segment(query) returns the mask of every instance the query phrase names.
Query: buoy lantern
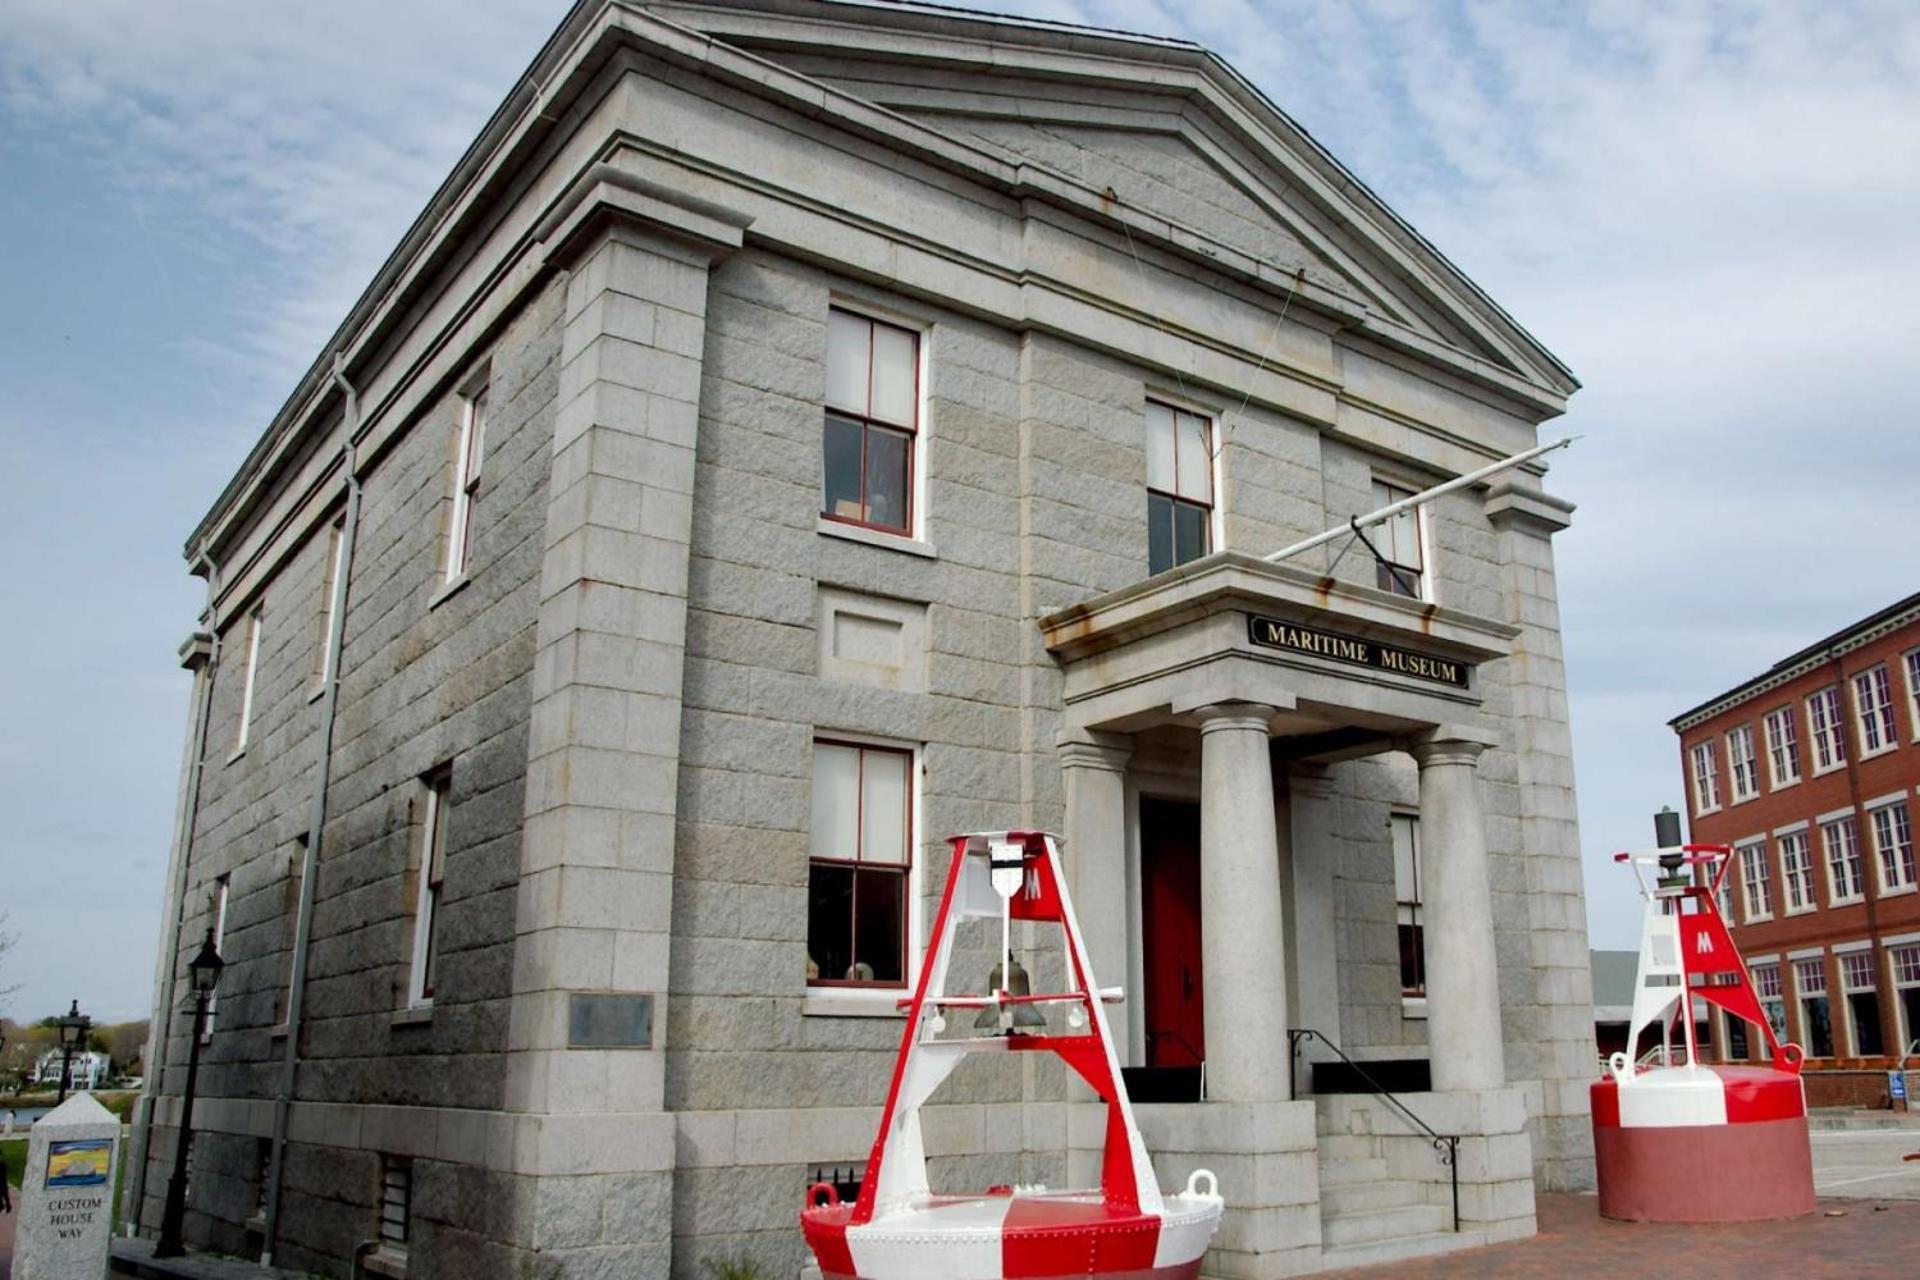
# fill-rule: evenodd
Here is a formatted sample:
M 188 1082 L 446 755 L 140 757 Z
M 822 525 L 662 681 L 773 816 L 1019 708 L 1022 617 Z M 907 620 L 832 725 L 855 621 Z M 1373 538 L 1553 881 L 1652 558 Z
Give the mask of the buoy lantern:
M 1656 1222 L 1748 1221 L 1810 1214 L 1815 1205 L 1800 1046 L 1780 1042 L 1760 1005 L 1753 983 L 1718 910 L 1718 892 L 1734 853 L 1726 846 L 1678 845 L 1646 853 L 1621 853 L 1614 860 L 1632 866 L 1647 904 L 1626 1053 L 1613 1054 L 1604 1077 L 1590 1088 L 1600 1213 L 1607 1218 Z M 1692 1005 L 1696 997 L 1758 1026 L 1771 1049 L 1769 1066 L 1698 1064 Z M 1643 1029 L 1655 1025 L 1662 1031 L 1657 1061 L 1643 1067 L 1632 1060 Z M 1676 1065 L 1671 1030 L 1678 1022 L 1685 1059 Z M 1700 884 L 1697 870 L 1706 870 L 1710 884 Z
M 1197 1169 L 1180 1192 L 1161 1192 L 1134 1121 L 1103 1008 L 1121 992 L 1095 986 L 1061 871 L 1058 839 L 1043 832 L 1007 831 L 953 836 L 950 871 L 915 992 L 906 1002 L 907 1022 L 881 1121 L 857 1201 L 843 1201 L 830 1183 L 812 1186 L 799 1219 L 825 1280 L 1067 1280 L 1079 1277 L 1123 1277 L 1127 1280 L 1194 1280 L 1225 1207 L 1211 1172 Z M 1044 1187 L 1000 1186 L 975 1195 L 935 1194 L 928 1186 L 919 1110 L 940 1083 L 971 1052 L 1054 1052 L 1090 1085 L 1108 1109 L 1100 1186 L 1091 1190 L 1055 1191 Z M 947 984 L 956 927 L 963 920 L 993 918 L 1001 921 L 1001 953 L 984 994 L 949 994 Z M 1035 994 L 1011 950 L 1013 920 L 1058 924 L 1062 933 L 1068 991 Z M 1066 1008 L 1067 1034 L 1047 1034 L 1043 1010 L 1055 1004 Z M 949 1035 L 947 1012 L 967 1013 L 968 1035 Z

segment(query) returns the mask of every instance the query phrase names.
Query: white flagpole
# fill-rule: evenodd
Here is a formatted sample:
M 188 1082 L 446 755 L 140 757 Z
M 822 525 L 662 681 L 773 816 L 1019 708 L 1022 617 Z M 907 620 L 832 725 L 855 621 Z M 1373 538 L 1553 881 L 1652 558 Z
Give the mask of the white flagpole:
M 1332 528 L 1264 557 L 1269 562 L 1278 562 L 1327 543 L 1341 536 L 1382 523 L 1404 511 L 1415 508 L 1438 497 L 1472 485 L 1498 473 L 1571 444 L 1580 437 L 1570 436 L 1514 455 L 1354 519 L 1350 523 Z

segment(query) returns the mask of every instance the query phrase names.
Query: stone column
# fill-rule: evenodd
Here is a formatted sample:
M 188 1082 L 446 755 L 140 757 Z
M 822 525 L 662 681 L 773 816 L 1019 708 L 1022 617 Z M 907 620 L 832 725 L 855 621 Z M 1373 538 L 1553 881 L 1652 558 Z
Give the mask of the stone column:
M 1127 900 L 1125 771 L 1132 744 L 1127 736 L 1068 729 L 1057 736 L 1065 799 L 1065 852 L 1074 907 L 1096 983 L 1105 986 L 1124 986 L 1130 973 Z M 1116 1051 L 1123 1065 L 1129 1063 L 1130 1051 L 1126 1005 L 1107 1005 L 1108 1022 L 1114 1033 Z
M 1293 1025 L 1317 1030 L 1338 1045 L 1341 1037 L 1333 839 L 1332 783 L 1326 766 L 1295 765 L 1287 778 L 1289 798 L 1292 908 L 1289 916 L 1295 999 L 1291 1009 Z M 1311 1040 L 1302 1044 L 1300 1064 L 1334 1057 L 1331 1051 Z
M 1419 767 L 1428 1028 L 1433 1088 L 1436 1092 L 1498 1089 L 1506 1083 L 1494 926 L 1477 769 L 1484 742 L 1448 736 L 1441 729 L 1408 745 Z
M 1287 1101 L 1290 1095 L 1291 1067 L 1287 1032 L 1286 955 L 1268 732 L 1275 709 L 1259 704 L 1227 703 L 1199 708 L 1202 742 L 1201 890 L 1207 1098 L 1227 1102 Z

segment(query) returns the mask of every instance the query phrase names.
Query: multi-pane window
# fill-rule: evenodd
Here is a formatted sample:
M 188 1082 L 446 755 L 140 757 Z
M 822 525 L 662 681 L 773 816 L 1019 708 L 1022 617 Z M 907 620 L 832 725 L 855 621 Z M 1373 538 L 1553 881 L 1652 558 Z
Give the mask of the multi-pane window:
M 1785 909 L 1790 914 L 1811 910 L 1817 905 L 1815 899 L 1813 864 L 1808 831 L 1802 830 L 1778 836 L 1782 866 Z
M 1909 1049 L 1920 1036 L 1920 944 L 1907 944 L 1888 948 L 1900 1021 L 1900 1046 L 1903 1051 Z
M 874 985 L 900 987 L 906 983 L 913 833 L 911 780 L 913 757 L 910 751 L 819 740 L 814 743 L 812 838 L 809 884 L 807 979 L 810 985 Z
M 1884 1044 L 1872 953 L 1869 949 L 1839 953 L 1843 996 L 1847 1009 L 1853 1055 L 1863 1057 L 1877 1056 L 1884 1052 Z
M 1394 858 L 1401 983 L 1404 997 L 1424 996 L 1424 942 L 1422 909 L 1420 830 L 1418 816 L 1395 814 L 1390 819 Z
M 1772 782 L 1775 789 L 1799 782 L 1801 775 L 1797 722 L 1791 706 L 1768 713 L 1764 720 Z
M 1844 764 L 1846 757 L 1838 687 L 1829 687 L 1811 695 L 1807 702 L 1816 773 L 1830 770 Z
M 408 1003 L 414 1007 L 431 1006 L 435 995 L 439 951 L 437 935 L 450 821 L 451 773 L 444 769 L 426 779 L 415 913 L 415 921 Z
M 1146 405 L 1149 571 L 1154 574 L 1210 553 L 1213 503 L 1212 424 L 1207 417 L 1149 400 Z
M 1862 900 L 1864 893 L 1864 877 L 1855 819 L 1850 815 L 1821 825 L 1821 830 L 1829 875 L 1830 903 L 1834 905 Z
M 1915 861 L 1908 808 L 1903 800 L 1874 809 L 1871 815 L 1877 866 L 1882 894 L 1912 888 L 1915 883 Z
M 915 441 L 919 424 L 919 335 L 912 330 L 836 308 L 829 311 L 823 458 L 823 517 L 901 534 L 911 533 Z
M 1853 683 L 1856 712 L 1863 756 L 1877 754 L 1897 746 L 1895 731 L 1891 682 L 1888 670 L 1884 664 L 1854 676 Z
M 1725 1049 L 1724 1060 L 1733 1062 L 1744 1061 L 1750 1057 L 1750 1041 L 1747 1020 L 1730 1012 L 1723 1012 L 1723 1019 L 1725 1026 Z
M 1826 970 L 1823 957 L 1812 957 L 1794 961 L 1794 974 L 1801 1015 L 1801 1027 L 1805 1051 L 1809 1057 L 1824 1058 L 1834 1056 Z
M 1417 507 L 1400 512 L 1377 527 L 1370 536 L 1383 561 L 1376 566 L 1378 589 L 1413 598 L 1425 600 L 1426 546 L 1422 513 Z M 1415 496 L 1412 491 L 1377 480 L 1372 484 L 1372 498 L 1375 511 Z
M 257 605 L 246 617 L 241 682 L 242 690 L 235 744 L 233 749 L 236 754 L 245 749 L 249 740 L 251 719 L 253 713 L 263 617 L 263 608 Z
M 1777 963 L 1753 964 L 1750 973 L 1756 993 L 1776 1038 L 1784 1040 L 1787 1032 L 1781 974 Z
M 456 485 L 449 539 L 446 576 L 450 582 L 467 573 L 471 555 L 475 505 L 480 484 L 485 453 L 489 392 L 487 386 L 482 386 L 462 400 L 455 469 Z
M 1691 760 L 1694 785 L 1695 811 L 1697 815 L 1711 812 L 1720 808 L 1720 794 L 1716 754 L 1710 741 L 1696 744 L 1691 750 Z
M 406 1253 L 410 1232 L 411 1200 L 411 1159 L 394 1156 L 383 1156 L 379 1230 L 379 1243 L 383 1252 L 402 1255 Z
M 1756 843 L 1739 848 L 1745 897 L 1744 917 L 1748 922 L 1772 917 L 1772 906 L 1769 862 L 1764 843 Z
M 1730 927 L 1736 923 L 1735 903 L 1733 893 L 1734 878 L 1730 867 L 1725 874 L 1712 873 L 1712 879 L 1717 882 L 1716 894 L 1719 912 L 1724 922 Z
M 315 668 L 316 685 L 323 688 L 334 674 L 334 659 L 332 626 L 335 601 L 343 568 L 345 545 L 343 521 L 335 521 L 329 528 L 323 574 L 317 609 L 318 647 Z
M 1735 802 L 1751 799 L 1759 794 L 1758 777 L 1751 725 L 1742 725 L 1728 733 L 1727 740 L 1732 796 Z
M 1909 702 L 1909 720 L 1911 728 L 1916 738 L 1920 738 L 1920 648 L 1907 653 L 1904 657 L 1905 676 Z

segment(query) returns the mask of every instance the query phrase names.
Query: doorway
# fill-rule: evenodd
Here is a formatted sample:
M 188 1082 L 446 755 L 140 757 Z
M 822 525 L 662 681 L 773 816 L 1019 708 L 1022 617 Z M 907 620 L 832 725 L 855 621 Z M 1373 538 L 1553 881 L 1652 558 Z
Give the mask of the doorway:
M 1196 803 L 1141 797 L 1140 804 L 1145 1066 L 1151 1068 L 1198 1072 L 1205 1057 L 1200 862 L 1200 809 Z

